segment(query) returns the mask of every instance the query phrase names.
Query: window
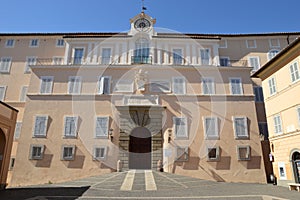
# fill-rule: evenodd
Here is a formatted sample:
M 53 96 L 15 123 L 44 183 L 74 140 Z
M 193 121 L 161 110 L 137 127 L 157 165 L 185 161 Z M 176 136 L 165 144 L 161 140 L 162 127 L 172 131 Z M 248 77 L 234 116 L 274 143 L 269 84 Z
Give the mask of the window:
M 77 137 L 77 129 L 78 121 L 78 117 L 71 116 L 67 116 L 66 118 L 65 116 L 64 129 L 64 137 L 67 138 L 73 138 Z
M 235 117 L 233 118 L 234 124 L 234 128 L 235 136 L 237 139 L 244 138 L 248 138 L 248 131 L 247 118 L 245 117 Z
M 230 84 L 231 94 L 234 95 L 242 95 L 243 93 L 242 86 L 242 82 L 240 78 L 231 78 L 230 80 Z
M 12 58 L 10 57 L 3 57 L 1 58 L 0 73 L 9 73 L 10 71 L 11 66 L 12 62 Z
M 262 87 L 258 86 L 253 88 L 254 89 L 255 99 L 256 102 L 263 102 L 264 100 L 263 91 Z
M 265 122 L 260 122 L 258 123 L 259 127 L 259 132 L 261 136 L 262 134 L 265 138 L 266 140 L 269 136 L 267 123 Z
M 215 94 L 215 85 L 214 80 L 215 79 L 211 78 L 206 77 L 208 78 L 203 78 L 202 81 L 202 86 L 203 94 L 208 95 Z
M 220 57 L 220 66 L 230 66 L 230 59 L 227 57 Z
M 176 161 L 183 162 L 188 161 L 189 159 L 189 148 L 187 147 L 177 147 L 176 152 Z
M 31 72 L 30 67 L 30 66 L 35 65 L 36 65 L 37 59 L 36 57 L 28 57 L 26 58 L 25 73 L 30 73 Z
M 250 158 L 250 146 L 238 146 L 237 148 L 238 160 L 243 161 L 245 161 L 250 160 L 251 156 Z
M 111 63 L 111 48 L 103 48 L 102 51 L 101 63 L 103 64 L 107 64 L 107 65 Z
M 279 39 L 269 39 L 269 42 L 270 48 L 280 48 L 280 43 Z
M 208 161 L 218 161 L 220 157 L 219 153 L 220 155 L 220 152 L 219 147 L 208 147 L 207 150 L 207 157 Z
M 98 84 L 98 94 L 110 94 L 110 89 L 111 77 L 103 76 L 105 77 L 99 77 Z
M 38 47 L 39 45 L 39 40 L 37 39 L 32 39 L 31 41 L 30 39 L 30 43 L 29 46 L 32 47 Z
M 249 57 L 248 59 L 250 67 L 253 68 L 253 71 L 257 71 L 260 67 L 260 64 L 259 57 L 255 56 L 257 57 Z
M 62 57 L 53 57 L 53 65 L 63 65 L 64 63 L 64 58 Z
M 209 65 L 210 63 L 210 49 L 200 49 L 201 64 L 204 65 Z
M 270 95 L 274 95 L 276 92 L 276 85 L 275 78 L 273 77 L 268 80 L 269 88 Z
M 247 48 L 256 48 L 256 40 L 250 39 L 252 40 L 246 40 L 246 44 Z
M 273 117 L 274 123 L 274 130 L 275 134 L 281 134 L 282 132 L 282 125 L 281 116 L 279 115 L 277 115 Z
M 150 57 L 150 50 L 149 45 L 150 47 L 149 41 L 145 38 L 141 38 L 137 40 L 135 44 L 134 56 L 132 62 L 132 63 L 139 64 L 150 64 L 152 61 Z
M 170 86 L 170 82 L 166 80 L 151 80 L 150 83 L 151 81 L 150 88 L 151 92 L 169 92 L 171 91 Z
M 268 60 L 270 60 L 274 57 L 279 53 L 279 50 L 272 50 L 268 52 Z
M 22 86 L 21 91 L 20 98 L 20 102 L 25 102 L 26 101 L 26 97 L 28 90 L 28 86 Z
M 79 65 L 83 63 L 84 48 L 75 48 L 73 54 L 73 64 L 75 65 Z
M 133 89 L 134 85 L 132 80 L 119 80 L 114 89 L 115 92 L 133 92 Z
M 0 86 L 0 101 L 4 101 L 5 97 L 6 90 L 6 86 Z
M 218 118 L 216 117 L 205 117 L 204 119 L 205 135 L 206 139 L 217 139 L 219 138 L 218 123 Z
M 57 39 L 56 44 L 57 47 L 64 47 L 65 43 L 63 39 Z
M 298 107 L 297 109 L 298 123 L 300 127 L 300 107 Z
M 19 139 L 21 131 L 22 123 L 23 122 L 17 122 L 15 128 L 14 136 L 14 140 L 15 140 Z
M 182 49 L 173 49 L 173 64 L 176 65 L 182 65 L 183 63 L 182 53 Z
M 97 117 L 96 120 L 95 137 L 98 138 L 107 138 L 108 136 L 108 131 L 109 121 L 109 117 Z
M 279 176 L 279 179 L 282 180 L 287 180 L 286 169 L 285 163 L 283 162 L 278 162 L 278 170 L 279 174 L 278 172 Z
M 53 79 L 54 79 L 53 76 L 42 76 L 41 79 L 40 94 L 50 94 L 52 93 Z
M 14 46 L 15 40 L 13 39 L 8 39 L 7 41 L 6 39 L 5 47 L 9 48 L 13 48 Z
M 36 116 L 35 119 L 35 123 L 33 136 L 36 137 L 46 137 L 48 121 L 48 116 Z
M 43 159 L 44 149 L 44 145 L 31 145 L 30 148 L 30 158 L 28 159 L 33 160 L 39 160 Z
M 107 151 L 107 147 L 95 147 L 94 150 L 93 159 L 96 160 L 105 160 L 106 158 Z
M 298 65 L 298 63 L 296 62 L 291 65 L 290 66 L 290 70 L 291 78 L 292 82 L 294 82 L 300 79 Z
M 69 76 L 68 90 L 68 94 L 80 94 L 81 92 L 81 77 L 77 76 L 71 76 L 70 78 Z
M 73 145 L 69 146 L 71 145 L 63 145 L 62 148 L 62 153 L 61 160 L 63 160 L 70 161 L 75 159 L 75 146 Z
M 184 77 L 173 77 L 173 93 L 176 94 L 186 94 L 186 82 Z
M 174 127 L 175 133 L 175 138 L 178 139 L 184 138 L 188 138 L 187 122 L 187 118 L 181 117 L 174 117 L 173 120 Z

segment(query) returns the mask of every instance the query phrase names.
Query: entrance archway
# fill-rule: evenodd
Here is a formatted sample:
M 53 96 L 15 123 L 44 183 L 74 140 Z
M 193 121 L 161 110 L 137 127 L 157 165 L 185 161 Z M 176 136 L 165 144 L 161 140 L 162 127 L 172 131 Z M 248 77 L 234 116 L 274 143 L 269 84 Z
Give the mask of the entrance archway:
M 295 180 L 296 183 L 300 183 L 300 153 L 297 151 L 293 153 L 292 156 L 293 168 L 294 172 Z
M 130 135 L 129 148 L 129 169 L 151 169 L 151 157 L 152 141 L 151 132 L 146 128 L 142 127 L 138 127 L 133 130 Z
M 3 166 L 2 166 L 4 162 L 4 157 L 6 141 L 4 133 L 0 127 L 0 179 L 3 173 Z

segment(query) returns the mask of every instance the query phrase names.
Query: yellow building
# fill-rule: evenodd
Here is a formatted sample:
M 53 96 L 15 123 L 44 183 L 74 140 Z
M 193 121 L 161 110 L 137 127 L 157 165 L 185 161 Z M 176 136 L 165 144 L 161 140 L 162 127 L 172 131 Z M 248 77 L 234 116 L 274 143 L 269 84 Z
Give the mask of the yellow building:
M 135 169 L 156 169 L 160 160 L 165 171 L 210 180 L 234 182 L 266 182 L 265 167 L 261 144 L 261 135 L 267 135 L 262 98 L 262 93 L 259 80 L 250 78 L 250 73 L 256 70 L 297 37 L 300 33 L 238 34 L 185 34 L 162 32 L 154 28 L 156 20 L 142 12 L 130 20 L 130 30 L 123 33 L 43 33 L 1 34 L 0 49 L 1 65 L 0 96 L 4 101 L 20 110 L 12 155 L 16 162 L 9 175 L 8 183 L 12 186 L 62 182 L 116 171 L 121 162 L 122 170 Z
M 269 138 L 271 146 L 270 158 L 273 162 L 273 169 L 279 185 L 287 186 L 287 183 L 300 183 L 300 106 L 300 75 L 299 71 L 300 57 L 300 39 L 298 38 L 255 73 L 253 76 L 261 78 L 264 95 L 266 109 L 266 113 L 270 138 Z

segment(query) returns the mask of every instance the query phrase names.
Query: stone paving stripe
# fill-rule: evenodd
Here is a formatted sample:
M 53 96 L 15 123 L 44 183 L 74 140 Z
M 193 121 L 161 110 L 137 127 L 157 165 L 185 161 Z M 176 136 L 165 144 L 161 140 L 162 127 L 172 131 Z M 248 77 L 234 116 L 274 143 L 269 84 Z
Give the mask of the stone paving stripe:
M 122 191 L 131 191 L 133 186 L 134 179 L 136 171 L 134 170 L 130 171 L 129 171 L 126 176 L 122 185 L 120 189 Z
M 148 170 L 146 171 L 145 172 L 145 181 L 146 191 L 156 191 L 157 189 L 156 185 L 152 171 Z

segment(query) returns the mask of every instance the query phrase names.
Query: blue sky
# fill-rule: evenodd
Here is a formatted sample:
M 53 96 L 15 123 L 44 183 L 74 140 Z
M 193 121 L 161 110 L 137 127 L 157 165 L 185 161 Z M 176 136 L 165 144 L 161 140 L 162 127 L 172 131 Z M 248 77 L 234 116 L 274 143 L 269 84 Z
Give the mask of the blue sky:
M 148 9 L 146 13 L 157 19 L 157 27 L 167 28 L 173 30 L 184 33 L 250 33 L 273 32 L 289 32 L 300 31 L 300 0 L 253 0 L 249 1 L 235 0 L 218 0 L 214 1 L 206 0 L 145 0 L 145 5 Z M 2 0 L 1 4 L 0 19 L 0 32 L 89 32 L 122 32 L 129 29 L 129 19 L 138 14 L 141 10 L 141 0 L 50 0 Z

